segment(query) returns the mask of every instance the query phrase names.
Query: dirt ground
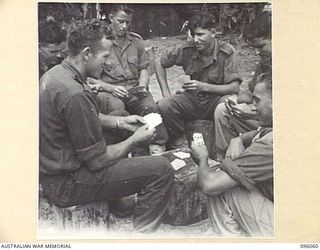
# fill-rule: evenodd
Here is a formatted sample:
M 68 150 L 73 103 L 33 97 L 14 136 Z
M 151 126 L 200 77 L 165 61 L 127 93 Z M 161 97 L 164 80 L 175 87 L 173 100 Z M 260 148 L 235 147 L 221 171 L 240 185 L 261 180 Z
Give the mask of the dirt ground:
M 232 34 L 223 38 L 223 40 L 230 42 L 236 49 L 236 61 L 238 65 L 239 71 L 243 79 L 243 83 L 241 85 L 241 90 L 247 90 L 247 83 L 252 77 L 257 63 L 259 59 L 255 52 L 255 49 L 246 45 L 243 40 L 239 39 L 239 35 Z M 157 232 L 157 236 L 162 237 L 215 237 L 213 236 L 208 219 L 188 226 L 173 226 L 162 224 Z M 157 57 L 166 49 L 181 44 L 187 38 L 184 36 L 176 36 L 172 37 L 160 37 L 144 41 L 147 48 L 155 47 L 155 56 Z M 131 218 L 120 219 L 111 215 L 110 233 L 115 232 L 113 233 L 121 232 L 122 235 L 132 233 L 132 222 Z M 172 93 L 181 88 L 180 84 L 176 82 L 177 78 L 184 73 L 181 67 L 175 66 L 167 70 L 167 74 L 169 86 Z M 156 101 L 162 98 L 161 92 L 156 77 L 153 73 L 150 78 L 150 91 Z M 40 216 L 46 220 L 39 220 L 39 229 L 49 230 L 53 227 L 52 220 L 52 214 L 43 214 Z M 46 211 L 45 209 L 41 211 Z

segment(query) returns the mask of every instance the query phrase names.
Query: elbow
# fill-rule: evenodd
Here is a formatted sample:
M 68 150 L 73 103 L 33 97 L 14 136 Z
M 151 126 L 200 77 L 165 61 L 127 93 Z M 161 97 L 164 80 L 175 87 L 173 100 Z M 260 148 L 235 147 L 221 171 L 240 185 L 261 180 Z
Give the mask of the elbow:
M 86 165 L 90 171 L 95 172 L 101 170 L 105 168 L 107 168 L 117 162 L 117 160 L 113 160 L 109 159 L 104 155 L 106 154 L 102 154 L 102 155 L 97 156 L 91 159 L 86 162 Z
M 211 184 L 209 181 L 202 177 L 202 180 L 200 177 L 199 182 L 199 186 L 202 192 L 207 195 L 213 195 L 214 192 L 215 194 L 215 191 L 212 186 L 212 182 Z
M 240 90 L 240 83 L 237 81 L 235 81 L 231 83 L 231 94 L 238 94 Z

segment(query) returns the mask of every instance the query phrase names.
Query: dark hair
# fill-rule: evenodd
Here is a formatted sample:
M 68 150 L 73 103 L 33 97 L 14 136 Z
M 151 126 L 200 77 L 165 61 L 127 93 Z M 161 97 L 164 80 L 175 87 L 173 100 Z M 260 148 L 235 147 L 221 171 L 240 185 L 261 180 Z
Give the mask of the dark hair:
M 267 89 L 271 91 L 272 94 L 272 74 L 271 72 L 267 72 L 267 73 L 260 74 L 257 78 L 256 83 L 264 83 L 266 88 Z
M 260 37 L 267 39 L 271 39 L 272 35 L 271 28 L 271 23 L 272 19 L 271 17 L 271 13 L 267 12 L 264 12 L 260 13 L 256 19 L 255 19 L 245 27 L 243 34 L 245 39 L 249 41 L 250 41 L 255 38 Z
M 125 4 L 113 4 L 110 11 L 111 14 L 115 15 L 120 11 L 124 11 L 126 14 L 131 15 L 133 14 L 134 10 L 127 5 Z
M 82 49 L 86 47 L 90 47 L 94 52 L 98 49 L 99 43 L 103 37 L 109 38 L 112 34 L 106 24 L 96 19 L 90 19 L 92 20 L 80 21 L 74 21 L 70 26 L 68 30 L 67 37 L 67 42 L 69 54 L 71 56 L 75 56 L 79 54 Z
M 190 31 L 193 32 L 194 29 L 199 28 L 207 29 L 209 30 L 216 27 L 217 26 L 214 15 L 213 15 L 209 13 L 206 13 L 202 14 L 197 14 L 191 17 L 189 21 L 187 26 Z

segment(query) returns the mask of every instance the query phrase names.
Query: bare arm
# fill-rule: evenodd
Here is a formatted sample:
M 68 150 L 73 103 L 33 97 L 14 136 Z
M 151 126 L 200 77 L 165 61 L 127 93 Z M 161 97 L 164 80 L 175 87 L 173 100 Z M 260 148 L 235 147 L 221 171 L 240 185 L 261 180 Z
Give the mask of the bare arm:
M 211 168 L 208 165 L 208 153 L 207 149 L 205 145 L 198 145 L 193 141 L 191 145 L 192 153 L 193 156 L 199 165 L 198 176 L 198 181 L 202 191 L 209 195 L 217 195 L 229 189 L 239 184 L 227 174 L 223 171 L 219 169 L 219 166 Z
M 239 184 L 238 183 L 231 177 L 226 173 L 218 168 L 214 169 L 208 167 L 208 161 L 202 160 L 201 160 L 199 165 L 198 176 L 199 186 L 200 184 L 201 189 L 205 194 L 214 196 L 224 192 L 225 191 Z
M 121 159 L 126 158 L 128 154 L 131 150 L 142 142 L 146 143 L 153 138 L 155 133 L 155 129 L 151 129 L 149 130 L 147 124 L 137 130 L 135 133 L 126 140 L 117 144 L 107 146 L 105 153 L 96 156 L 91 158 L 87 162 L 89 169 L 93 171 L 97 171 L 108 167 L 114 164 Z
M 140 71 L 139 84 L 140 86 L 144 86 L 144 87 L 148 88 L 149 82 L 149 73 L 147 69 L 143 69 Z
M 157 79 L 159 83 L 163 98 L 164 97 L 170 97 L 171 95 L 171 93 L 167 82 L 167 78 L 166 69 L 161 63 L 160 58 L 157 58 L 155 61 L 155 71 Z
M 190 82 L 183 84 L 183 88 L 187 90 L 196 90 L 199 92 L 203 92 L 210 93 L 223 96 L 224 95 L 233 94 L 237 94 L 239 91 L 239 81 L 234 81 L 227 84 L 221 85 L 216 85 L 210 84 L 196 80 L 191 80 Z
M 125 129 L 133 132 L 137 130 L 137 129 L 145 124 L 143 117 L 136 115 L 132 115 L 124 117 L 122 116 L 112 116 L 99 113 L 99 118 L 101 125 L 102 129 Z

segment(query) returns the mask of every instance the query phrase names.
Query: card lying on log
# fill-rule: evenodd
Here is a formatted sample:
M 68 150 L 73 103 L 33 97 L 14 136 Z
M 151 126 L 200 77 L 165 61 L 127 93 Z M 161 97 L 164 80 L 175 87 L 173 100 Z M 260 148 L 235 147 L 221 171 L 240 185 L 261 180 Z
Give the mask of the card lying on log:
M 191 158 L 189 157 L 191 156 L 190 153 L 180 152 L 175 152 L 177 153 L 173 153 L 173 155 L 181 159 Z
M 172 161 L 171 164 L 173 166 L 174 170 L 177 170 L 185 166 L 186 166 L 186 165 L 185 161 L 178 159 L 176 159 Z

